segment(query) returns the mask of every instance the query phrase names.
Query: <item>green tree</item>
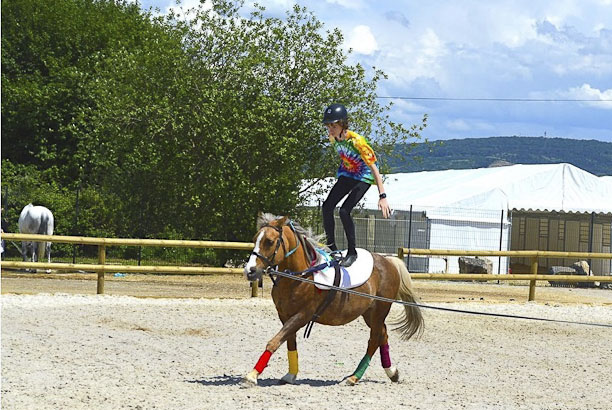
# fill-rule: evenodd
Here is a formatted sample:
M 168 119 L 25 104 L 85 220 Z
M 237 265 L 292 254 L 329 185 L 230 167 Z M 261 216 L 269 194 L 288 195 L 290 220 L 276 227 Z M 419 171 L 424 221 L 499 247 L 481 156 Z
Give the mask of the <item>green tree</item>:
M 341 102 L 351 108 L 353 128 L 370 138 L 383 162 L 383 172 L 394 145 L 418 139 L 423 123 L 407 128 L 389 119 L 388 108 L 377 103 L 375 89 L 385 75 L 374 69 L 370 79 L 362 66 L 347 64 L 347 54 L 340 48 L 344 38 L 339 30 L 328 30 L 306 9 L 296 5 L 283 20 L 266 16 L 262 8 L 247 16 L 241 16 L 242 2 L 215 0 L 212 8 L 199 7 L 178 15 L 155 17 L 124 1 L 64 0 L 49 2 L 7 0 L 3 2 L 2 75 L 2 148 L 16 141 L 5 156 L 11 163 L 30 164 L 53 174 L 61 187 L 82 185 L 93 204 L 103 198 L 112 198 L 112 202 L 85 216 L 106 221 L 107 235 L 200 238 L 223 240 L 250 240 L 257 211 L 294 214 L 302 199 L 300 190 L 303 179 L 323 178 L 335 174 L 337 156 L 329 149 L 325 130 L 320 124 L 322 109 L 332 102 Z M 96 231 L 96 223 L 89 220 L 84 225 Z M 51 14 L 58 19 L 42 18 Z
M 108 145 L 124 148 L 122 134 L 115 134 L 97 138 L 99 129 L 112 130 L 112 118 L 104 118 L 110 125 L 97 123 L 103 113 L 112 108 L 112 102 L 104 99 L 106 86 L 112 83 L 110 79 L 121 75 L 120 68 L 108 64 L 120 59 L 130 61 L 131 56 L 146 53 L 161 54 L 160 45 L 166 50 L 181 50 L 181 34 L 162 24 L 161 19 L 154 19 L 136 4 L 124 1 L 62 0 L 47 2 L 36 0 L 2 1 L 2 108 L 3 186 L 11 189 L 10 202 L 18 210 L 29 201 L 48 205 L 55 213 L 60 226 L 66 228 L 73 225 L 75 209 L 63 216 L 64 201 L 49 204 L 49 195 L 58 188 L 69 191 L 73 209 L 76 190 L 81 187 L 81 206 L 92 206 L 84 210 L 77 232 L 62 232 L 83 234 L 130 235 L 138 234 L 130 214 L 126 216 L 122 209 L 130 209 L 116 188 L 125 186 L 126 178 L 117 185 L 107 183 L 121 164 L 112 156 L 104 156 Z M 14 174 L 3 172 L 11 169 L 10 164 L 28 164 L 27 168 L 15 168 L 20 173 Z M 129 89 L 146 96 L 147 88 L 139 89 L 135 85 Z M 33 192 L 27 181 L 36 181 L 37 191 Z M 132 173 L 146 173 L 146 169 L 134 169 Z M 141 196 L 141 190 L 133 190 L 132 195 Z M 105 198 L 106 204 L 98 203 Z
M 96 62 L 110 51 L 118 48 L 133 49 L 149 39 L 143 33 L 156 30 L 148 14 L 142 12 L 138 5 L 123 1 L 59 0 L 51 2 L 36 0 L 8 0 L 2 2 L 2 135 L 3 157 L 17 163 L 27 163 L 46 169 L 59 165 L 61 171 L 57 176 L 63 184 L 73 183 L 80 177 L 79 172 L 82 167 L 81 148 L 78 143 L 88 128 L 86 123 L 89 113 L 100 108 L 94 98 L 92 91 L 101 75 L 96 69 Z

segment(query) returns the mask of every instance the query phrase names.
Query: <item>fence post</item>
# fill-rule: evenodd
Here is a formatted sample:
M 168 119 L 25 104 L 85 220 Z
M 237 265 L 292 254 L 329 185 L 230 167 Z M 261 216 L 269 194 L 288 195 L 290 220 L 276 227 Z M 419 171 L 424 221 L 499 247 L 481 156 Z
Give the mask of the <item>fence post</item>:
M 99 271 L 97 275 L 97 294 L 104 294 L 104 276 L 105 272 L 103 271 Z M 99 245 L 98 248 L 98 264 L 102 265 L 106 264 L 105 263 L 106 256 L 105 245 Z
M 535 300 L 535 294 L 536 280 L 530 280 L 529 294 L 528 301 L 531 301 Z M 533 256 L 532 258 L 531 256 L 531 272 L 534 276 L 538 274 L 538 258 L 537 256 Z
M 499 247 L 499 251 L 502 251 L 503 234 L 504 226 L 504 211 L 502 208 L 501 213 L 500 228 Z M 501 256 L 499 256 L 498 259 L 498 275 L 501 274 Z M 498 283 L 499 285 L 499 280 Z
M 257 297 L 258 295 L 258 282 L 259 281 L 255 280 L 251 282 L 251 297 Z
M 367 232 L 366 237 L 367 249 L 372 250 L 375 252 L 377 251 L 376 246 L 375 234 L 376 230 L 376 215 L 367 215 Z
M 594 226 L 595 212 L 592 212 L 591 215 L 590 222 L 589 237 L 588 252 L 591 253 L 593 252 L 593 246 Z M 590 271 L 592 271 L 592 260 L 590 257 L 588 260 L 589 270 L 589 272 L 586 272 L 587 276 L 590 275 Z
M 413 205 L 410 205 L 409 216 L 408 238 L 408 247 L 410 250 L 411 246 L 412 224 L 412 217 Z M 408 253 L 407 268 L 409 272 L 410 270 L 410 253 Z
M 73 235 L 75 235 L 79 234 L 78 229 L 79 207 L 79 198 L 81 187 L 81 182 L 79 182 L 79 186 L 77 187 L 75 205 L 75 210 L 73 226 Z M 77 263 L 76 262 L 76 258 L 77 244 L 72 244 L 73 250 L 73 264 Z

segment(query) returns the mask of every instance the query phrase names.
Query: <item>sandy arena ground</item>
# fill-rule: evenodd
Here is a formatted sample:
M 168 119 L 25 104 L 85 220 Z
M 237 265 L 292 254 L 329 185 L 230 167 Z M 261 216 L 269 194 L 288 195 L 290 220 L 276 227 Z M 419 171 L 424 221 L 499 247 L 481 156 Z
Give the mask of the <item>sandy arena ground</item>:
M 401 372 L 400 383 L 390 383 L 381 367 L 378 352 L 361 382 L 353 388 L 344 383 L 365 352 L 369 331 L 361 319 L 343 327 L 315 325 L 309 340 L 298 337 L 300 364 L 299 385 L 277 385 L 277 380 L 287 372 L 286 349 L 283 345 L 273 357 L 255 388 L 244 388 L 240 380 L 250 371 L 270 338 L 281 328 L 266 284 L 261 298 L 249 298 L 250 290 L 241 278 L 227 277 L 193 278 L 129 276 L 120 278 L 108 277 L 105 295 L 95 295 L 94 277 L 14 274 L 2 272 L 2 365 L 1 406 L 7 409 L 232 409 L 236 408 L 373 409 L 611 409 L 612 328 L 478 316 L 424 309 L 425 331 L 420 339 L 402 342 L 395 332 L 390 335 L 391 359 Z M 426 304 L 476 311 L 612 324 L 612 290 L 537 287 L 536 302 L 525 302 L 529 290 L 526 286 L 418 281 L 415 287 Z M 401 308 L 393 307 L 392 316 Z

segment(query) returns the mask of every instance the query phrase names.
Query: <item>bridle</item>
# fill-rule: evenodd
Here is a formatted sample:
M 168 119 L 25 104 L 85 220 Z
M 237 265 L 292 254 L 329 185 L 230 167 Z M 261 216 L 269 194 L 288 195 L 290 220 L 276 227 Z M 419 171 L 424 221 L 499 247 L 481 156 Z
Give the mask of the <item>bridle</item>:
M 253 251 L 250 253 L 263 261 L 267 264 L 265 269 L 267 270 L 272 267 L 277 266 L 274 262 L 279 249 L 282 246 L 283 251 L 285 254 L 284 258 L 286 258 L 293 254 L 298 248 L 300 246 L 300 242 L 297 238 L 297 234 L 291 220 L 288 225 L 296 237 L 296 246 L 291 251 L 287 252 L 284 239 L 283 238 L 283 227 L 275 226 L 268 224 L 262 226 L 260 230 L 268 227 L 273 229 L 279 233 L 279 237 L 276 244 L 273 254 L 269 257 L 267 257 L 258 252 Z

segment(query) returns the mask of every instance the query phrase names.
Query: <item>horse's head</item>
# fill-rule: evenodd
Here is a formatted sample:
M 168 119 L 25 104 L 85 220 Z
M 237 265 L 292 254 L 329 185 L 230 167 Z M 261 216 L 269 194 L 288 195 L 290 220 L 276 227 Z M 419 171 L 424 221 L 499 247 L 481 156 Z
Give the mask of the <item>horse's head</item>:
M 291 231 L 290 227 L 286 225 L 288 220 L 287 216 L 270 221 L 269 214 L 260 215 L 258 222 L 258 231 L 253 240 L 255 245 L 250 257 L 244 269 L 245 276 L 248 280 L 253 281 L 259 279 L 266 269 L 279 265 L 288 255 L 288 235 Z M 263 217 L 268 215 L 268 220 Z

